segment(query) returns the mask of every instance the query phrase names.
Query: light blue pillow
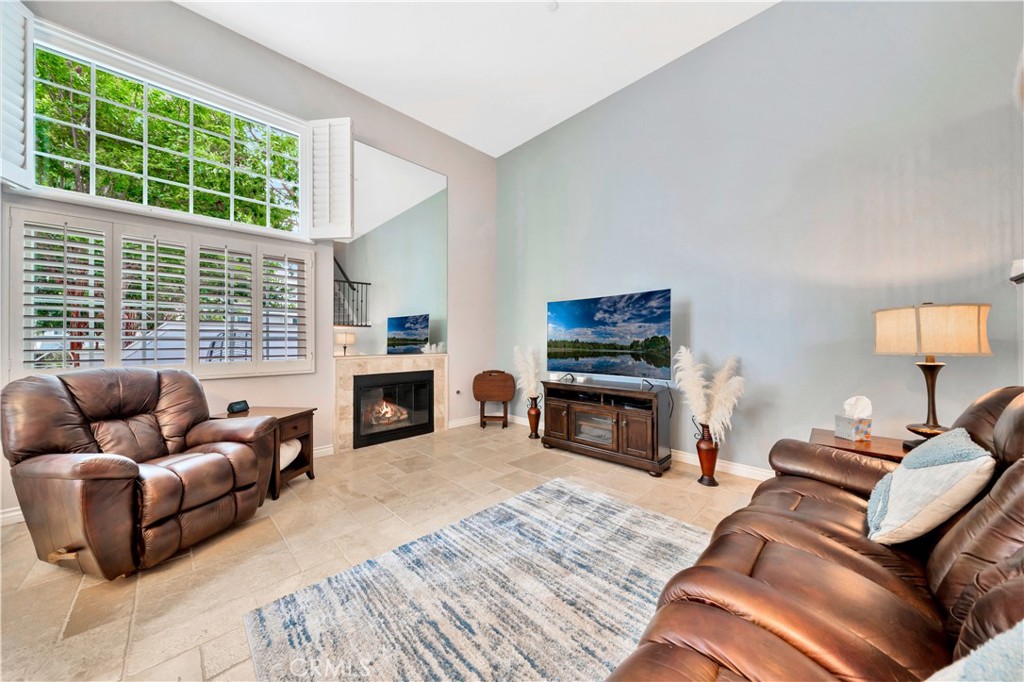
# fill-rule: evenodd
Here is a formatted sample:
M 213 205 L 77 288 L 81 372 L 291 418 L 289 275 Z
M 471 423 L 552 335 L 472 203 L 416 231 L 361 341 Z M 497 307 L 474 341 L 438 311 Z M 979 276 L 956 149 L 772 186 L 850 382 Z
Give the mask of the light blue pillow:
M 951 517 L 976 496 L 986 485 L 994 473 L 995 461 L 985 449 L 973 442 L 965 429 L 957 428 L 932 438 L 910 452 L 898 467 L 880 480 L 871 493 L 867 511 L 868 538 L 879 543 L 889 545 L 908 541 L 923 535 Z

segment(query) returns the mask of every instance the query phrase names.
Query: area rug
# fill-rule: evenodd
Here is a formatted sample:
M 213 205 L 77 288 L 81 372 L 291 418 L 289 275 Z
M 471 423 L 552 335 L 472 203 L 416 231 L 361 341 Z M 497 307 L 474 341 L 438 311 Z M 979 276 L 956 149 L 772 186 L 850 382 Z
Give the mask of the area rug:
M 602 680 L 633 650 L 654 610 L 662 586 L 673 573 L 693 563 L 710 539 L 707 531 L 561 480 L 554 480 L 246 614 L 245 622 L 257 677 L 261 680 L 340 679 L 397 680 Z

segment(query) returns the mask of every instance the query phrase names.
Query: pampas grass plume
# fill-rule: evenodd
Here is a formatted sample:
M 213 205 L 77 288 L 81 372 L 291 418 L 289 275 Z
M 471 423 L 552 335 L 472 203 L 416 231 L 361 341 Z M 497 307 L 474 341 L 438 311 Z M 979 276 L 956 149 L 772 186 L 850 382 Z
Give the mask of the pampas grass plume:
M 745 384 L 744 378 L 736 375 L 738 360 L 734 357 L 729 357 L 709 383 L 704 375 L 706 365 L 696 363 L 690 350 L 682 345 L 674 357 L 675 363 L 674 379 L 698 423 L 708 425 L 713 441 L 719 445 L 731 425 L 731 416 L 735 407 L 743 393 Z
M 675 370 L 673 379 L 682 392 L 686 403 L 699 422 L 706 423 L 707 411 L 707 381 L 704 376 L 706 365 L 696 362 L 690 350 L 686 346 L 681 346 L 674 357 L 675 365 Z
M 517 345 L 514 349 L 514 365 L 519 376 L 516 386 L 522 390 L 524 399 L 539 397 L 538 384 L 538 361 L 536 353 L 532 346 L 524 351 Z

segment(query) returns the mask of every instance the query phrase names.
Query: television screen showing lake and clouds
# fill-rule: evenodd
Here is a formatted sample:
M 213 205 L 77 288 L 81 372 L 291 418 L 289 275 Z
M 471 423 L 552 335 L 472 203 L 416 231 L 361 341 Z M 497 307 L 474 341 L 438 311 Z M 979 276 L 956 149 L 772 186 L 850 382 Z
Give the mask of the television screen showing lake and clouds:
M 651 379 L 671 379 L 671 293 L 668 289 L 629 294 L 565 301 L 549 302 L 548 310 L 547 370 L 551 372 L 568 373 L 585 373 L 639 377 Z
M 389 317 L 387 325 L 387 354 L 409 354 L 422 353 L 424 346 L 428 343 L 429 333 L 429 314 L 398 317 Z

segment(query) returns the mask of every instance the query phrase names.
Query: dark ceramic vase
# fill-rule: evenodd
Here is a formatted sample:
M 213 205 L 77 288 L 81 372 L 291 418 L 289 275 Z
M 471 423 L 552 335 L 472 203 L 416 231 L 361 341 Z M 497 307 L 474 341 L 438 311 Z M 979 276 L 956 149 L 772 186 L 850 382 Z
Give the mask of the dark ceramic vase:
M 719 485 L 714 476 L 719 448 L 714 442 L 711 436 L 708 425 L 700 423 L 701 433 L 696 445 L 702 474 L 698 480 L 700 484 L 711 487 L 714 487 Z
M 529 397 L 529 407 L 527 413 L 529 424 L 531 431 L 528 438 L 535 439 L 541 438 L 538 433 L 540 415 L 541 412 L 538 406 L 539 397 Z

